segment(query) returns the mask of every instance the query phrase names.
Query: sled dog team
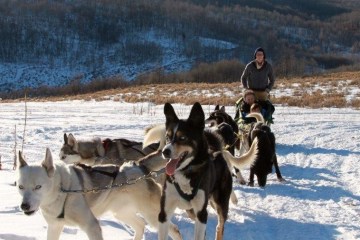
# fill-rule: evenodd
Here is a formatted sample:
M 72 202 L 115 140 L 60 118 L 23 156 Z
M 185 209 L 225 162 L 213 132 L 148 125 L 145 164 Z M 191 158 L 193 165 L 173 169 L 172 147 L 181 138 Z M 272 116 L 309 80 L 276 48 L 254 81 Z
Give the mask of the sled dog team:
M 20 208 L 27 215 L 31 215 L 40 209 L 48 225 L 47 239 L 58 239 L 65 225 L 77 226 L 85 232 L 89 239 L 103 239 L 98 217 L 105 212 L 112 212 L 115 218 L 131 227 L 134 231 L 134 239 L 139 240 L 143 238 L 146 223 L 158 230 L 158 240 L 167 240 L 169 235 L 173 240 L 182 239 L 179 229 L 170 221 L 177 208 L 185 210 L 190 218 L 195 221 L 194 240 L 204 240 L 208 215 L 207 208 L 209 202 L 217 214 L 216 240 L 223 240 L 224 228 L 228 213 L 230 200 L 235 204 L 237 200 L 232 190 L 232 168 L 243 169 L 250 166 L 250 185 L 254 186 L 254 176 L 256 174 L 259 186 L 264 186 L 274 164 L 278 180 L 283 180 L 278 167 L 275 150 L 275 138 L 269 127 L 262 123 L 261 115 L 252 114 L 258 119 L 249 132 L 238 138 L 232 119 L 223 108 L 216 107 L 214 112 L 206 119 L 200 103 L 194 103 L 187 119 L 179 119 L 172 105 L 167 102 L 164 107 L 166 123 L 147 128 L 143 143 L 135 142 L 124 139 L 109 139 L 78 140 L 71 134 L 64 134 L 64 143 L 60 152 L 60 161 L 54 161 L 50 150 L 46 148 L 45 157 L 39 165 L 29 165 L 20 151 L 19 157 L 17 187 L 22 198 Z M 233 146 L 239 150 L 240 156 L 234 158 Z M 240 183 L 246 183 L 240 173 Z M 158 177 L 153 177 L 152 172 L 160 173 Z M 225 143 L 230 146 L 229 151 L 225 150 Z

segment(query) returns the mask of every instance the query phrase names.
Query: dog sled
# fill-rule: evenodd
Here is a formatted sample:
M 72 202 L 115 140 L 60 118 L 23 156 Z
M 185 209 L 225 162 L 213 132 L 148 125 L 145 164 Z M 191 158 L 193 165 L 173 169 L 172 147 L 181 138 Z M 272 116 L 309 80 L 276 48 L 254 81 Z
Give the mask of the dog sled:
M 235 106 L 236 109 L 235 114 L 234 120 L 235 120 L 240 130 L 248 131 L 250 127 L 251 123 L 258 121 L 256 118 L 252 117 L 247 117 L 250 112 L 257 112 L 260 113 L 263 118 L 262 121 L 269 126 L 274 123 L 273 120 L 274 120 L 273 115 L 275 108 L 273 104 L 268 100 L 262 101 L 257 100 L 254 104 L 251 105 L 251 110 L 249 109 L 244 109 L 247 107 L 244 108 L 245 103 L 243 97 L 240 98 L 240 99 L 236 101 Z

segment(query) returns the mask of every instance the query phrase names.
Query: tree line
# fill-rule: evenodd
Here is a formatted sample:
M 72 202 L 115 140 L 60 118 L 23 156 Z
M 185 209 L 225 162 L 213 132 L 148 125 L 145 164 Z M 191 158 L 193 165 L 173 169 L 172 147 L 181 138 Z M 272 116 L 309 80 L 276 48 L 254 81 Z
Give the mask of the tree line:
M 164 50 L 160 43 L 148 40 L 141 32 L 147 32 L 154 28 L 159 34 L 172 39 L 182 54 L 192 61 L 194 68 L 201 63 L 208 63 L 237 59 L 242 63 L 252 60 L 253 50 L 260 45 L 265 48 L 270 61 L 276 66 L 278 75 L 287 76 L 316 73 L 322 70 L 339 68 L 358 69 L 360 43 L 360 11 L 358 6 L 340 7 L 321 1 L 268 1 L 265 5 L 264 1 L 244 0 L 239 1 L 191 0 L 184 1 L 168 0 L 149 1 L 145 0 L 81 0 L 77 1 L 55 0 L 51 1 L 43 0 L 34 1 L 2 0 L 0 7 L 0 62 L 47 64 L 54 67 L 61 65 L 71 68 L 77 65 L 84 65 L 94 72 L 105 66 L 105 62 L 116 64 L 139 64 L 149 62 L 161 62 L 164 55 Z M 203 44 L 198 37 L 221 40 L 233 43 L 236 47 L 224 49 L 219 46 L 208 46 Z M 287 3 L 289 7 L 280 7 Z M 153 71 L 160 71 L 156 67 Z M 102 77 L 100 73 L 96 77 Z

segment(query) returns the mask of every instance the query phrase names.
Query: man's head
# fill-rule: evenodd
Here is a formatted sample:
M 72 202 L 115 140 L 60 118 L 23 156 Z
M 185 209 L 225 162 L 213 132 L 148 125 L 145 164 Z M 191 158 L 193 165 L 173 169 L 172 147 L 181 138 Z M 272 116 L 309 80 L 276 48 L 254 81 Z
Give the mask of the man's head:
M 261 64 L 263 63 L 266 57 L 265 52 L 263 48 L 260 47 L 256 49 L 254 53 L 254 58 L 256 61 L 257 62 Z

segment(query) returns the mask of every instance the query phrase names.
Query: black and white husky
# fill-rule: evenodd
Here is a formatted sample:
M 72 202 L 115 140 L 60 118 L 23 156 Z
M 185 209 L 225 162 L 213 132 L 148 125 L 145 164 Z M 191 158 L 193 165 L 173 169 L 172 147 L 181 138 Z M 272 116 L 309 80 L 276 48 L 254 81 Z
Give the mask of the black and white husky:
M 232 179 L 229 167 L 221 154 L 217 155 L 211 153 L 215 151 L 221 151 L 221 145 L 214 134 L 210 132 L 204 131 L 205 125 L 205 118 L 203 110 L 199 103 L 195 103 L 192 108 L 188 119 L 184 120 L 178 118 L 171 104 L 166 103 L 164 107 L 164 112 L 166 119 L 166 140 L 165 145 L 162 151 L 163 157 L 169 161 L 165 168 L 167 176 L 164 185 L 160 204 L 159 223 L 159 240 L 166 240 L 168 236 L 168 231 L 170 220 L 176 208 L 186 209 L 195 221 L 195 226 L 194 239 L 199 240 L 205 240 L 206 225 L 208 216 L 207 207 L 209 201 L 216 212 L 218 217 L 218 223 L 216 229 L 216 239 L 223 239 L 224 225 L 227 218 L 230 197 L 232 190 Z
M 257 113 L 251 113 L 247 116 L 257 118 L 257 123 L 252 123 L 248 132 L 242 132 L 241 145 L 245 146 L 245 150 L 249 149 L 253 143 L 256 138 L 257 140 L 258 155 L 255 160 L 250 169 L 249 185 L 254 187 L 254 176 L 257 176 L 258 183 L 260 187 L 265 187 L 267 180 L 267 176 L 272 172 L 272 168 L 274 165 L 277 178 L 280 182 L 285 181 L 282 176 L 279 167 L 277 159 L 276 150 L 276 145 L 275 136 L 268 125 L 264 123 L 263 119 L 261 114 Z
M 258 113 L 251 113 L 246 116 L 251 117 L 256 119 L 256 123 L 249 124 L 249 130 L 245 131 L 238 128 L 234 128 L 239 130 L 239 144 L 236 144 L 240 157 L 236 158 L 227 153 L 223 155 L 229 162 L 235 166 L 249 158 L 250 159 L 254 159 L 254 161 L 250 168 L 249 186 L 254 186 L 254 177 L 257 176 L 259 186 L 265 187 L 267 180 L 267 175 L 272 172 L 272 166 L 275 167 L 276 174 L 279 181 L 285 181 L 283 179 L 278 165 L 275 147 L 275 137 L 269 126 L 266 124 L 262 115 Z M 210 115 L 205 121 L 213 126 L 218 126 L 225 122 L 232 126 L 236 125 L 235 121 L 225 111 L 225 107 L 216 106 L 215 110 Z M 239 170 L 236 173 L 242 184 L 246 183 Z M 249 150 L 252 145 L 257 145 L 251 149 L 252 151 Z M 234 150 L 229 152 L 234 156 Z M 255 139 L 257 139 L 255 143 Z
M 239 128 L 237 124 L 234 120 L 225 110 L 225 106 L 219 107 L 221 106 L 217 105 L 214 110 L 205 121 L 205 123 L 210 125 L 210 127 L 219 129 L 221 135 L 228 146 L 227 149 L 234 157 L 235 155 L 235 148 L 239 153 L 241 155 L 245 153 L 245 148 L 241 144 L 240 140 L 238 136 L 239 132 Z M 236 177 L 242 185 L 246 184 L 245 180 L 241 173 L 240 169 L 234 167 Z M 229 125 L 231 129 L 230 133 L 229 131 L 223 131 L 228 128 Z

